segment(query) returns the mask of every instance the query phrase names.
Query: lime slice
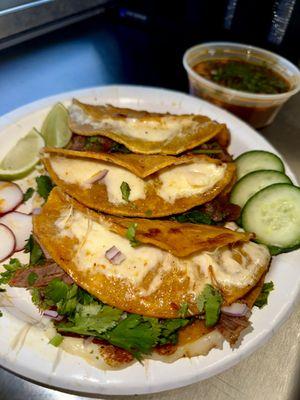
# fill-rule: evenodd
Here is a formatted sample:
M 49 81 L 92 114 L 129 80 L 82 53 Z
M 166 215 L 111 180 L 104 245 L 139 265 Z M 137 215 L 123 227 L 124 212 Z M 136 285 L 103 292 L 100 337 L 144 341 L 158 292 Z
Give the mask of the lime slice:
M 11 180 L 21 178 L 29 173 L 34 167 L 39 160 L 39 154 L 40 150 L 44 147 L 44 140 L 37 130 L 34 127 L 28 134 L 19 140 L 16 144 L 8 153 L 0 163 L 0 179 L 7 180 Z
M 43 124 L 41 131 L 42 134 L 45 139 L 46 145 L 50 147 L 65 147 L 71 139 L 72 133 L 68 125 L 68 111 L 61 103 L 57 103 L 51 110 L 47 116 Z

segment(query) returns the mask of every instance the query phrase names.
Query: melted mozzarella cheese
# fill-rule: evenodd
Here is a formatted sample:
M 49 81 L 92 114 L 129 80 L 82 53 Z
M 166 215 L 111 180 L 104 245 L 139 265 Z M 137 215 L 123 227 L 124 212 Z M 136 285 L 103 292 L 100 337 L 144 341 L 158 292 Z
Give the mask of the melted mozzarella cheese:
M 70 108 L 70 114 L 73 121 L 78 124 L 83 125 L 89 125 L 96 129 L 105 129 L 114 131 L 124 136 L 154 142 L 161 142 L 174 137 L 174 136 L 181 135 L 183 131 L 187 129 L 192 130 L 197 124 L 189 117 L 182 117 L 179 119 L 172 116 L 164 116 L 163 119 L 157 120 L 145 120 L 137 118 L 116 119 L 110 118 L 103 118 L 98 121 L 86 114 L 82 108 L 74 104 Z
M 68 183 L 80 185 L 87 188 L 91 187 L 91 184 L 84 183 L 94 175 L 103 170 L 109 170 L 105 177 L 98 183 L 102 183 L 106 185 L 108 197 L 109 201 L 114 204 L 125 203 L 126 201 L 122 199 L 122 193 L 120 187 L 123 182 L 127 182 L 131 190 L 130 193 L 129 200 L 132 201 L 145 198 L 145 183 L 143 180 L 124 168 L 110 164 L 104 162 L 84 159 L 76 159 L 60 157 L 53 157 L 51 161 L 51 166 L 60 179 Z
M 62 212 L 61 217 L 55 222 L 62 236 L 76 237 L 79 243 L 74 249 L 74 262 L 80 270 L 99 273 L 100 272 L 109 277 L 113 277 L 128 281 L 140 291 L 141 296 L 148 296 L 158 290 L 162 283 L 164 274 L 176 269 L 182 271 L 184 275 L 189 277 L 189 293 L 195 297 L 201 292 L 206 283 L 212 284 L 211 267 L 214 276 L 218 283 L 226 286 L 243 287 L 253 284 L 257 278 L 257 272 L 263 265 L 267 265 L 270 257 L 266 247 L 252 242 L 241 244 L 232 250 L 225 246 L 212 252 L 202 252 L 188 258 L 179 258 L 154 246 L 142 244 L 134 249 L 126 238 L 110 231 L 106 222 L 99 223 L 90 219 L 78 211 L 69 209 Z M 115 245 L 127 258 L 119 265 L 112 264 L 105 256 L 105 252 Z M 143 281 L 149 272 L 155 270 L 155 275 L 147 289 L 142 288 Z
M 188 164 L 180 165 L 171 168 L 159 174 L 159 178 L 161 185 L 158 191 L 159 196 L 168 202 L 173 203 L 176 199 L 204 193 L 210 189 L 224 176 L 226 168 L 226 164 L 217 165 L 203 161 L 199 161 Z

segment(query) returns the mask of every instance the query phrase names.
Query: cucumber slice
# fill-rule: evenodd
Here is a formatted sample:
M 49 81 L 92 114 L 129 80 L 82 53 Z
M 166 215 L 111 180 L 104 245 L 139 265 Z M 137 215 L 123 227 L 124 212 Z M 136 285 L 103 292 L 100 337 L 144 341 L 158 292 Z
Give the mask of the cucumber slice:
M 284 173 L 284 165 L 280 158 L 276 155 L 272 153 L 265 151 L 253 150 L 255 151 L 250 151 L 242 154 L 235 160 L 237 168 L 237 175 L 238 179 L 253 171 L 260 170 L 275 170 Z
M 255 233 L 257 241 L 266 245 L 283 249 L 287 251 L 300 245 L 300 188 L 286 183 L 277 183 L 263 189 L 250 198 L 245 205 L 243 209 L 241 218 L 243 227 L 246 231 Z
M 284 174 L 280 172 L 271 170 L 261 170 L 257 171 L 254 171 L 246 175 L 239 180 L 232 189 L 230 201 L 234 204 L 236 204 L 243 208 L 248 199 L 256 193 L 266 187 L 276 183 L 287 183 L 292 184 L 291 179 Z

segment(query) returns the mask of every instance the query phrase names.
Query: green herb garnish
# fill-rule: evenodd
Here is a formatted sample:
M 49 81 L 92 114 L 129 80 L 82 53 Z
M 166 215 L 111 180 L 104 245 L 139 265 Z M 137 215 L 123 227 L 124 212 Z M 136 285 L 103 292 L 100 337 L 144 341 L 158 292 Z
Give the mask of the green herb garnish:
M 172 216 L 171 219 L 181 223 L 185 223 L 188 222 L 196 224 L 201 224 L 212 225 L 213 221 L 209 215 L 201 211 L 197 210 L 193 210 L 181 214 Z
M 145 215 L 149 217 L 152 216 L 152 210 L 149 209 L 145 211 Z
M 19 260 L 15 258 L 11 258 L 8 264 L 4 264 L 3 267 L 5 270 L 5 271 L 0 273 L 0 285 L 9 283 L 10 280 L 13 276 L 16 271 L 24 267 Z
M 133 153 L 130 150 L 122 144 L 115 142 L 112 146 L 109 151 L 113 153 L 116 152 L 127 154 Z
M 178 309 L 178 314 L 179 316 L 184 318 L 185 317 L 187 316 L 188 310 L 188 303 L 185 302 L 181 304 L 179 310 Z
M 24 249 L 25 253 L 30 253 L 30 265 L 32 265 L 43 264 L 45 261 L 45 257 L 43 252 L 41 248 L 35 240 L 34 241 L 33 235 L 30 235 L 29 239 L 28 239 Z
M 201 294 L 196 299 L 198 309 L 200 313 L 204 311 L 205 313 L 205 322 L 207 327 L 211 327 L 215 325 L 219 319 L 220 309 L 223 300 L 221 295 L 219 291 L 210 284 L 206 284 Z
M 128 227 L 128 228 L 126 232 L 126 238 L 129 240 L 132 247 L 136 247 L 141 244 L 140 243 L 135 237 L 136 233 L 136 231 L 138 224 L 136 223 L 131 223 Z
M 254 304 L 256 306 L 260 308 L 262 308 L 266 305 L 268 304 L 268 298 L 269 294 L 273 289 L 274 291 L 274 284 L 271 280 L 270 282 L 264 283 L 262 288 L 261 292 L 257 298 Z
M 195 154 L 218 154 L 224 152 L 220 149 L 197 149 L 190 151 Z
M 23 201 L 25 202 L 31 198 L 34 192 L 34 189 L 31 187 L 27 189 L 23 196 Z
M 42 176 L 36 177 L 37 189 L 38 194 L 46 200 L 47 200 L 48 197 L 50 193 L 54 186 L 49 176 L 45 175 L 40 175 Z
M 57 333 L 49 342 L 49 344 L 53 345 L 53 346 L 57 347 L 61 344 L 63 340 L 63 336 L 61 334 Z
M 130 187 L 127 182 L 123 181 L 120 187 L 120 188 L 122 195 L 122 199 L 128 202 L 129 200 L 130 193 L 131 191 Z
M 33 286 L 37 279 L 38 279 L 38 275 L 34 272 L 30 272 L 27 278 L 28 284 L 31 286 Z

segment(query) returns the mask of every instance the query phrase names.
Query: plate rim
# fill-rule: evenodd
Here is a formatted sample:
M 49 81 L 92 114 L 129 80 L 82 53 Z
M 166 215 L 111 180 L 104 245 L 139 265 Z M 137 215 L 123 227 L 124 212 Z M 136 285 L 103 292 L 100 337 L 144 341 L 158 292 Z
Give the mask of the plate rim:
M 177 379 L 175 383 L 169 379 L 163 385 L 160 383 L 156 384 L 151 380 L 150 384 L 144 387 L 139 386 L 120 389 L 119 385 L 112 391 L 109 390 L 109 385 L 101 387 L 102 391 L 93 391 L 87 392 L 83 390 L 69 388 L 60 381 L 50 385 L 47 381 L 40 379 L 33 379 L 28 368 L 29 374 L 18 372 L 13 363 L 1 366 L 6 370 L 33 383 L 39 384 L 45 387 L 62 391 L 84 395 L 97 395 L 101 394 L 118 395 L 143 394 L 156 393 L 189 385 L 204 380 L 221 373 L 237 364 L 241 361 L 249 356 L 265 344 L 274 334 L 279 328 L 290 316 L 300 298 L 300 280 L 298 284 L 289 300 L 276 316 L 275 321 L 267 325 L 260 335 L 247 345 L 242 354 L 237 357 L 233 354 L 220 364 L 209 370 L 205 377 L 199 377 L 199 374 L 194 373 L 190 376 Z M 291 173 L 296 183 L 299 184 L 294 173 L 293 173 L 285 159 L 266 139 L 246 123 L 227 111 L 206 101 L 182 92 L 165 88 L 139 85 L 114 84 L 114 85 L 93 86 L 86 88 L 64 92 L 46 97 L 21 106 L 0 117 L 0 136 L 2 130 L 24 117 L 33 112 L 39 111 L 57 101 L 64 101 L 70 99 L 75 96 L 80 96 L 91 95 L 92 90 L 96 92 L 105 89 L 121 89 L 163 92 L 167 92 L 176 96 L 182 96 L 199 101 L 199 105 L 204 104 L 222 114 L 230 119 L 251 130 L 260 137 L 260 140 L 282 158 L 285 165 Z

